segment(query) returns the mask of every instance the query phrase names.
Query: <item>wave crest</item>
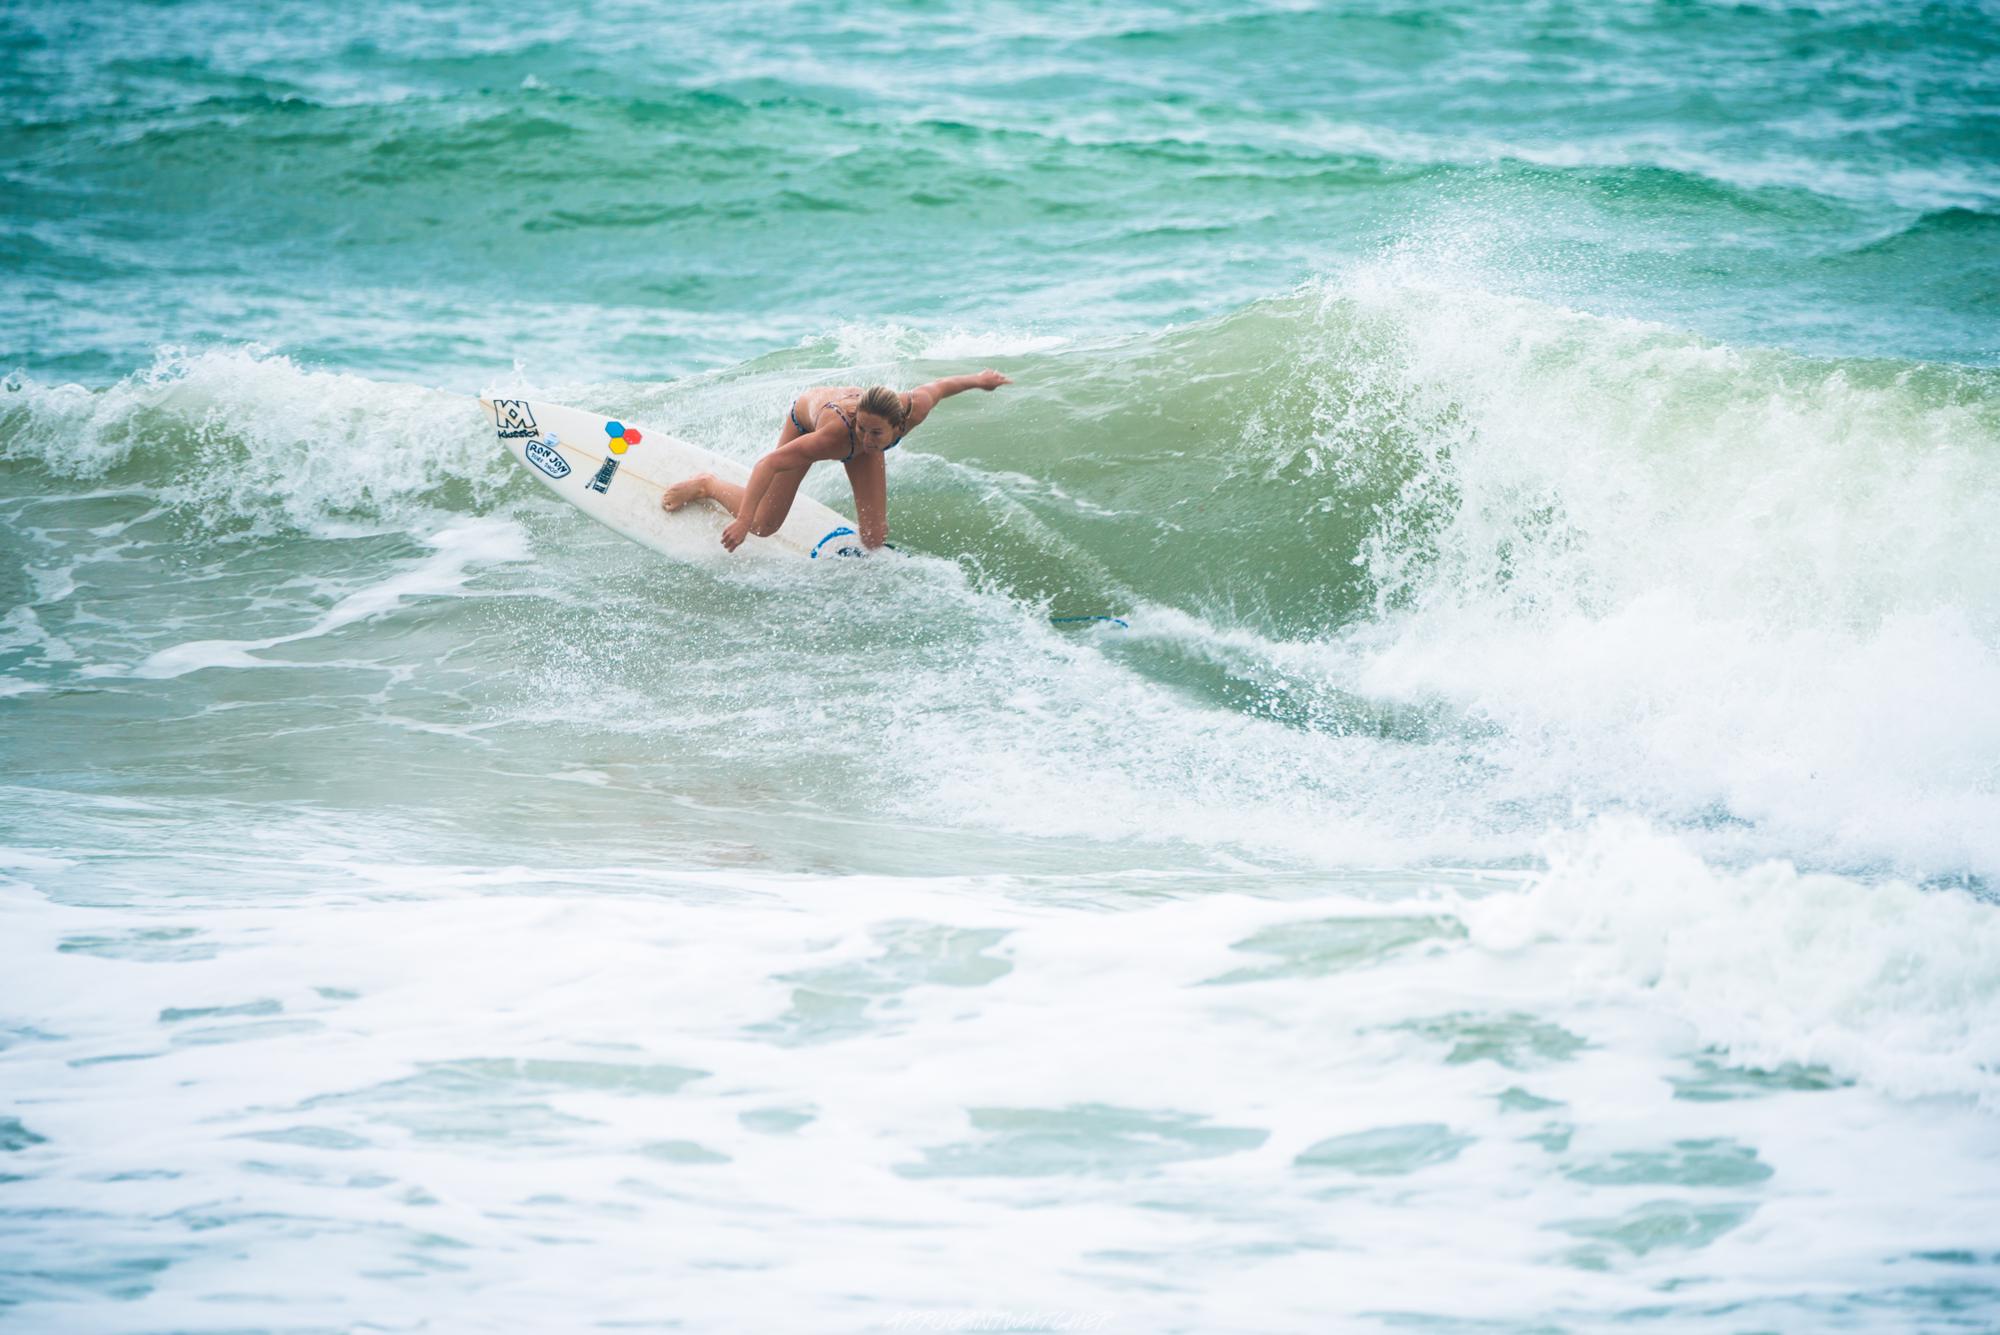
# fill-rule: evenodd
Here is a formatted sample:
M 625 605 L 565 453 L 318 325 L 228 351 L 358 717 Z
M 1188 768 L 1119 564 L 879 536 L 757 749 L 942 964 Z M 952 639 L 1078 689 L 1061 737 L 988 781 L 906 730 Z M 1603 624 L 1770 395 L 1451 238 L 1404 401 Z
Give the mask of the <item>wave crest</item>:
M 197 352 L 164 348 L 150 367 L 104 389 L 44 384 L 16 374 L 0 388 L 0 462 L 33 466 L 43 477 L 142 488 L 212 524 L 246 524 L 258 532 L 280 527 L 326 533 L 397 524 L 412 511 L 478 509 L 512 477 L 465 396 L 309 368 L 255 346 Z

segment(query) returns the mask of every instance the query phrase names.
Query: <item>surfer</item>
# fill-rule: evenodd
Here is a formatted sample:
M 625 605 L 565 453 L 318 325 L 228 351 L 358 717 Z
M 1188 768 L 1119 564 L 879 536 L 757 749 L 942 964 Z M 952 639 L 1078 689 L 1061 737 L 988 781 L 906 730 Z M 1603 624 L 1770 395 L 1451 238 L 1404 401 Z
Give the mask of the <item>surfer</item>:
M 775 448 L 756 463 L 746 485 L 740 486 L 704 472 L 667 488 L 661 506 L 670 513 L 697 499 L 712 500 L 736 516 L 721 535 L 722 546 L 733 552 L 750 533 L 766 537 L 779 529 L 810 466 L 821 460 L 843 461 L 854 493 L 858 533 L 867 548 L 881 546 L 887 536 L 885 453 L 923 422 L 940 400 L 973 389 L 990 391 L 1011 382 L 1008 377 L 990 369 L 971 375 L 944 377 L 902 394 L 888 386 L 808 388 L 793 402 Z

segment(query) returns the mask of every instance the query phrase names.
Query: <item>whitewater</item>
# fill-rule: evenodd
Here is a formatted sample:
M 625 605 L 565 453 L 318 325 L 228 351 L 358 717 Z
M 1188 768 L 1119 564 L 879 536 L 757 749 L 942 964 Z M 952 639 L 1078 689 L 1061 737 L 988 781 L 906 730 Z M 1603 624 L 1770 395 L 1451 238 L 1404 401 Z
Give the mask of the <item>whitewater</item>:
M 1967 1330 L 2000 1322 L 2000 341 L 2000 200 L 1980 119 L 2000 39 L 1980 7 L 1619 10 L 1231 5 L 941 10 L 920 32 L 893 5 L 787 10 L 832 55 L 811 73 L 753 11 L 590 5 L 517 38 L 458 12 L 385 9 L 343 25 L 314 0 L 294 25 L 203 3 L 170 32 L 128 6 L 11 12 L 0 78 L 0 787 L 0 1328 L 34 1331 Z M 844 561 L 666 560 L 559 505 L 497 447 L 476 395 L 565 402 L 754 462 L 805 385 L 920 382 L 985 366 L 1014 383 L 949 401 L 888 463 L 892 556 Z M 844 476 L 818 469 L 805 491 L 851 514 Z

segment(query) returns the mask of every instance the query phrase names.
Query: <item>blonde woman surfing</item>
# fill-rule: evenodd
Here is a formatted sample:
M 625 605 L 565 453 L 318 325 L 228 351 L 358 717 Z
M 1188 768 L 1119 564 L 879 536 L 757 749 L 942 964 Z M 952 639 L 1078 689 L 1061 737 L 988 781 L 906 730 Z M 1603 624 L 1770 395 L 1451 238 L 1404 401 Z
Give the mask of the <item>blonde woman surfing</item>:
M 818 461 L 843 461 L 854 492 L 858 533 L 865 547 L 878 547 L 887 539 L 885 453 L 918 427 L 941 400 L 972 389 L 991 391 L 1012 381 L 993 369 L 976 374 L 942 378 L 902 394 L 889 387 L 810 387 L 793 402 L 776 447 L 757 462 L 746 485 L 739 486 L 704 472 L 667 488 L 661 506 L 670 513 L 699 498 L 711 500 L 736 516 L 720 536 L 723 547 L 734 552 L 750 533 L 767 537 L 781 526 L 810 467 Z

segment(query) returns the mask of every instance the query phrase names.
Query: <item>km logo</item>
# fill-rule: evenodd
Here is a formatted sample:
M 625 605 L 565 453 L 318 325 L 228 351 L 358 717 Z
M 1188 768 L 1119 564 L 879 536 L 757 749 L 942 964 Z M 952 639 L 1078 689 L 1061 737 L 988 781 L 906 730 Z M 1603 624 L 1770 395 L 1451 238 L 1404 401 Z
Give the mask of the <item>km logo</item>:
M 539 430 L 528 402 L 516 400 L 494 400 L 499 438 L 503 439 L 522 438 L 537 435 Z

